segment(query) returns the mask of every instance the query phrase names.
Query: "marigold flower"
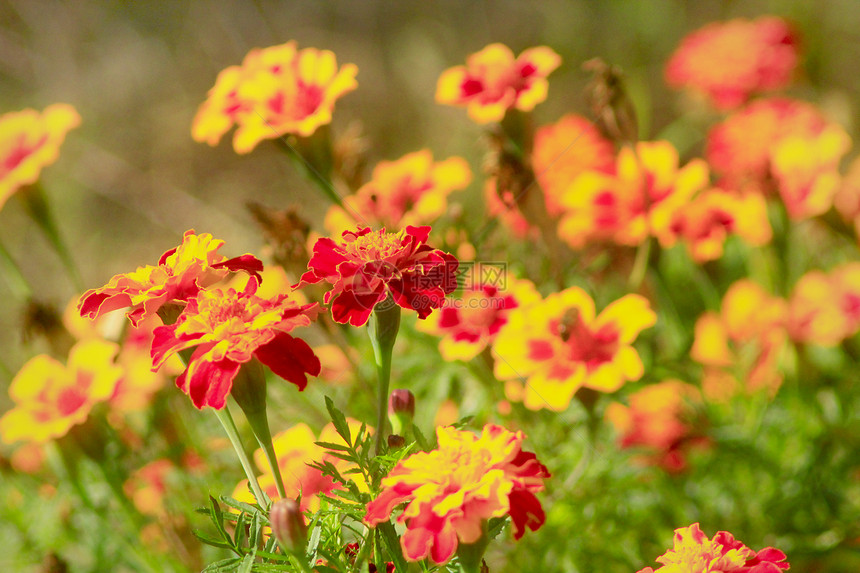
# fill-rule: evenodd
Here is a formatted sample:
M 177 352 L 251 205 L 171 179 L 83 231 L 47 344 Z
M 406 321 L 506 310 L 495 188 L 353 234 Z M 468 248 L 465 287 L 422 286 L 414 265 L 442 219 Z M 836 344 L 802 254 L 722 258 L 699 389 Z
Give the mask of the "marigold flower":
M 674 537 L 674 547 L 655 560 L 664 565 L 656 570 L 666 573 L 778 573 L 782 570 L 789 570 L 789 565 L 783 552 L 772 547 L 767 547 L 757 552 L 751 549 L 738 540 L 729 532 L 719 531 L 711 540 L 702 532 L 697 522 L 687 527 L 676 529 Z M 646 567 L 637 573 L 656 573 L 652 567 Z
M 695 159 L 679 169 L 678 151 L 668 141 L 639 142 L 634 150 L 625 146 L 619 153 L 614 174 L 587 170 L 575 179 L 559 199 L 565 211 L 559 224 L 558 235 L 574 248 L 581 248 L 589 240 L 611 240 L 620 244 L 632 246 L 638 245 L 648 236 L 663 233 L 670 226 L 678 211 L 700 190 L 708 184 L 708 168 L 704 161 Z
M 788 300 L 788 311 L 787 326 L 790 338 L 797 342 L 829 346 L 833 346 L 856 333 L 860 325 L 860 263 L 847 263 L 827 273 L 820 271 L 811 271 L 802 276 L 795 285 Z
M 317 441 L 340 444 L 345 444 L 331 423 L 323 427 L 318 439 L 313 431 L 304 423 L 299 423 L 284 431 L 277 433 L 273 438 L 273 446 L 280 471 L 283 477 L 287 498 L 296 499 L 301 496 L 300 510 L 315 512 L 320 508 L 319 494 L 328 494 L 343 487 L 311 465 L 312 463 L 329 461 L 342 473 L 355 467 L 348 462 L 334 456 L 326 449 L 316 444 Z M 255 463 L 261 474 L 258 478 L 261 489 L 273 500 L 279 499 L 274 475 L 262 448 L 255 451 L 253 456 Z M 254 503 L 255 499 L 247 486 L 247 479 L 237 485 L 233 495 L 237 499 Z M 357 435 L 362 423 L 347 417 L 348 425 L 353 436 Z M 348 474 L 362 490 L 367 487 L 359 474 Z
M 249 253 L 228 260 L 217 252 L 224 243 L 207 233 L 196 235 L 193 229 L 185 232 L 181 245 L 165 252 L 160 258 L 157 266 L 143 266 L 130 273 L 116 275 L 103 287 L 86 291 L 79 301 L 79 314 L 93 319 L 107 312 L 131 306 L 127 315 L 134 326 L 145 317 L 156 313 L 164 305 L 170 303 L 183 303 L 197 294 L 201 290 L 218 282 L 231 272 L 243 270 L 259 278 L 263 263 Z
M 54 104 L 49 106 L 40 114 L 37 110 L 29 109 L 0 115 L 0 210 L 14 192 L 22 187 L 36 182 L 43 168 L 55 162 L 59 154 L 59 149 L 68 131 L 78 126 L 82 120 L 76 110 L 68 104 Z
M 125 493 L 133 502 L 138 511 L 145 515 L 164 516 L 166 512 L 164 501 L 167 490 L 167 479 L 169 474 L 175 466 L 169 459 L 158 459 L 143 466 L 134 473 L 124 485 Z
M 320 373 L 320 363 L 307 343 L 286 333 L 297 327 L 309 325 L 316 315 L 316 303 L 301 305 L 292 300 L 288 293 L 273 299 L 264 299 L 256 295 L 257 280 L 251 277 L 242 293 L 232 289 L 201 290 L 195 298 L 189 299 L 186 308 L 174 324 L 155 328 L 152 346 L 153 368 L 159 368 L 168 357 L 184 349 L 196 347 L 185 370 L 176 380 L 177 386 L 190 397 L 198 409 L 209 406 L 219 410 L 224 407 L 234 379 L 242 365 L 255 357 L 279 376 L 298 386 L 301 391 L 306 387 L 308 374 L 315 376 Z
M 408 154 L 395 161 L 382 161 L 374 168 L 371 180 L 360 188 L 356 193 L 343 199 L 344 207 L 332 206 L 326 215 L 325 227 L 332 234 L 339 234 L 354 227 L 359 222 L 370 225 L 394 228 L 431 223 L 447 210 L 447 197 L 451 192 L 465 188 L 471 182 L 472 174 L 467 162 L 458 156 L 434 163 L 431 151 L 426 149 Z
M 684 242 L 693 259 L 699 263 L 717 259 L 722 256 L 724 244 L 729 235 L 737 235 L 751 245 L 760 246 L 768 243 L 773 235 L 767 213 L 767 204 L 760 194 L 744 194 L 718 188 L 708 188 L 698 194 L 675 214 L 670 225 L 659 232 L 657 236 L 663 249 L 671 247 L 680 239 Z
M 582 386 L 605 392 L 614 392 L 626 382 L 639 379 L 643 373 L 643 365 L 637 352 L 631 345 L 641 331 L 655 324 L 656 315 L 644 297 L 631 294 L 616 300 L 596 316 L 594 303 L 587 293 L 578 287 L 571 287 L 561 292 L 550 294 L 546 299 L 513 311 L 509 314 L 508 322 L 498 334 L 492 348 L 495 359 L 495 374 L 498 379 L 511 381 L 505 386 L 509 399 L 523 402 L 527 408 L 534 410 L 545 408 L 555 411 L 565 410 L 574 394 Z M 521 379 L 526 384 L 521 396 L 517 391 Z
M 234 150 L 241 154 L 248 153 L 260 142 L 266 139 L 276 139 L 286 134 L 294 134 L 305 137 L 310 136 L 321 126 L 331 122 L 335 101 L 358 86 L 355 77 L 358 70 L 354 64 L 346 64 L 338 69 L 335 55 L 330 51 L 311 48 L 298 50 L 295 41 L 284 44 L 250 51 L 240 66 L 230 66 L 219 74 L 214 87 L 209 92 L 207 99 L 200 107 L 192 123 L 192 136 L 195 141 L 216 145 L 233 124 L 237 126 L 233 141 Z
M 839 163 L 850 147 L 851 141 L 845 130 L 836 125 L 828 125 L 818 136 L 789 136 L 779 141 L 771 151 L 771 170 L 776 181 L 778 190 L 789 215 L 794 221 L 820 215 L 829 210 L 840 184 Z
M 441 104 L 467 107 L 470 118 L 480 124 L 501 121 L 508 110 L 514 108 L 527 112 L 546 99 L 548 88 L 547 76 L 561 64 L 561 58 L 548 47 L 536 47 L 525 50 L 516 58 L 511 50 L 503 44 L 495 43 L 468 57 L 465 66 L 456 66 L 444 71 L 437 82 L 436 101 Z
M 724 296 L 720 313 L 710 311 L 705 313 L 697 320 L 691 355 L 693 359 L 706 367 L 706 377 L 711 381 L 718 381 L 723 385 L 734 378 L 746 380 L 746 390 L 752 392 L 765 387 L 771 394 L 777 390 L 783 379 L 777 368 L 786 337 L 786 304 L 783 299 L 771 295 L 751 280 L 742 279 L 731 286 Z M 725 394 L 720 387 L 711 386 L 716 392 L 705 391 L 709 398 L 716 399 Z M 712 370 L 720 370 L 729 376 L 715 376 Z
M 0 438 L 5 443 L 20 441 L 42 443 L 64 436 L 72 427 L 85 421 L 94 405 L 107 400 L 113 393 L 121 374 L 121 369 L 112 362 L 118 351 L 118 345 L 100 340 L 86 340 L 74 345 L 69 354 L 67 366 L 46 355 L 38 355 L 27 362 L 14 378 L 9 388 L 9 395 L 16 406 L 0 418 Z
M 444 297 L 456 288 L 457 258 L 425 244 L 431 230 L 429 226 L 417 227 L 407 226 L 405 231 L 400 233 L 386 233 L 384 229 L 373 231 L 367 226 L 354 231 L 344 231 L 340 242 L 329 238 L 320 238 L 314 246 L 314 253 L 308 265 L 309 270 L 301 277 L 299 287 L 324 281 L 334 286 L 325 296 L 324 303 L 331 303 L 332 318 L 337 322 L 361 326 L 367 322 L 375 306 L 391 295 L 395 303 L 403 308 L 416 310 L 420 319 L 426 318 L 434 308 L 438 308 L 444 303 Z
M 706 144 L 705 156 L 712 170 L 721 177 L 721 187 L 743 190 L 750 188 L 759 192 L 765 192 L 771 190 L 771 162 L 772 152 L 778 142 L 790 136 L 813 138 L 822 133 L 829 123 L 817 108 L 805 102 L 775 97 L 754 101 L 736 111 L 709 131 Z
M 499 190 L 498 181 L 496 177 L 490 177 L 485 180 L 483 191 L 488 217 L 499 219 L 517 239 L 538 238 L 537 229 L 532 227 L 519 208 L 517 201 L 518 197 L 510 190 Z
M 432 451 L 415 453 L 397 464 L 382 482 L 383 489 L 377 498 L 368 504 L 364 520 L 370 527 L 387 520 L 398 503 L 409 502 L 397 521 L 406 523 L 406 531 L 401 538 L 403 553 L 408 560 L 417 561 L 429 556 L 435 563 L 446 563 L 455 553 L 459 543 L 476 543 L 483 535 L 483 522 L 491 518 L 511 515 L 514 539 L 520 539 L 527 528 L 536 531 L 545 521 L 544 511 L 534 494 L 544 489 L 543 480 L 551 476 L 546 468 L 538 462 L 534 454 L 522 451 L 523 433 L 510 431 L 490 423 L 484 427 L 480 436 L 450 427 L 437 427 L 438 448 Z
M 617 402 L 612 402 L 607 408 L 605 416 L 614 426 L 619 435 L 618 444 L 623 449 L 636 447 L 643 448 L 649 453 L 645 459 L 646 463 L 656 464 L 671 472 L 682 471 L 686 466 L 685 454 L 688 445 L 696 441 L 696 432 L 693 423 L 693 405 L 701 400 L 701 396 L 695 387 L 677 380 L 667 380 L 656 384 L 647 386 L 629 396 L 629 407 Z
M 544 192 L 544 198 L 547 211 L 551 216 L 560 215 L 563 209 L 559 201 L 569 185 L 581 174 L 586 171 L 595 171 L 608 174 L 614 172 L 615 164 L 615 150 L 612 142 L 605 138 L 595 126 L 593 122 L 577 114 L 567 114 L 553 124 L 536 129 L 532 154 L 532 165 L 538 181 Z
M 457 297 L 448 299 L 439 312 L 430 316 L 424 321 L 416 324 L 416 328 L 420 331 L 440 336 L 439 348 L 443 358 L 449 361 L 461 360 L 466 362 L 479 354 L 492 343 L 500 329 L 507 323 L 507 316 L 512 309 L 538 301 L 540 297 L 534 285 L 528 280 L 509 280 L 507 288 L 502 289 L 492 284 L 476 284 L 466 287 Z
M 704 97 L 718 109 L 724 110 L 736 107 L 746 101 L 754 93 L 779 89 L 788 86 L 798 62 L 798 41 L 795 33 L 785 21 L 776 17 L 766 16 L 754 20 L 736 19 L 726 22 L 712 23 L 686 36 L 668 61 L 665 71 L 665 79 L 671 87 L 686 88 Z

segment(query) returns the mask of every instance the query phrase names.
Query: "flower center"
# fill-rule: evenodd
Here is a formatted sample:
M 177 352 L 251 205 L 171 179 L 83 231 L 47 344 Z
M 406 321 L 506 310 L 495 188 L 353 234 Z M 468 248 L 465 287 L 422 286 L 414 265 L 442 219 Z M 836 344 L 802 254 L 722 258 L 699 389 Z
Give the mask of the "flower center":
M 618 348 L 618 334 L 611 326 L 607 325 L 595 331 L 584 323 L 577 309 L 571 308 L 566 311 L 560 320 L 554 320 L 550 322 L 550 330 L 564 342 L 564 351 L 568 360 L 578 363 L 585 363 L 588 370 L 593 370 L 603 364 L 612 360 Z

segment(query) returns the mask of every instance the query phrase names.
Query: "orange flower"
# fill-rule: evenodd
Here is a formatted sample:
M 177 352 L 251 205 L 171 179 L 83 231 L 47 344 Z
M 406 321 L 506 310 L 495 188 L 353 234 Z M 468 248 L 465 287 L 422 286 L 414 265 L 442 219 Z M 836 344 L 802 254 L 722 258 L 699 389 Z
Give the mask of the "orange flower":
M 515 540 L 519 539 L 527 528 L 536 531 L 545 521 L 544 511 L 534 494 L 544 489 L 543 480 L 550 477 L 546 468 L 538 462 L 534 454 L 522 451 L 523 433 L 510 431 L 491 424 L 485 426 L 480 436 L 450 427 L 437 427 L 438 446 L 436 450 L 416 453 L 398 463 L 382 482 L 382 491 L 377 498 L 368 504 L 365 522 L 372 527 L 387 520 L 398 503 L 409 502 L 397 521 L 406 523 L 406 531 L 401 538 L 404 557 L 415 562 L 429 556 L 437 565 L 446 562 L 454 555 L 459 543 L 470 544 L 478 542 L 483 535 L 483 522 L 491 518 L 511 515 Z
M 107 400 L 112 394 L 121 374 L 121 369 L 114 365 L 113 360 L 118 350 L 117 344 L 97 340 L 89 340 L 78 343 L 71 349 L 66 366 L 46 355 L 39 355 L 28 361 L 14 378 L 9 388 L 10 397 L 16 405 L 0 419 L 0 437 L 4 443 L 22 441 L 42 443 L 64 436 L 72 427 L 85 421 L 94 405 Z
M 743 279 L 734 283 L 725 294 L 720 313 L 709 311 L 703 314 L 696 323 L 694 341 L 691 351 L 691 358 L 706 367 L 706 379 L 711 383 L 720 383 L 705 386 L 705 394 L 711 399 L 717 400 L 732 394 L 724 386 L 737 380 L 746 380 L 746 388 L 750 393 L 765 387 L 770 393 L 775 393 L 782 381 L 782 376 L 777 368 L 786 336 L 785 326 L 786 314 L 785 301 L 768 293 L 760 286 L 748 279 Z
M 209 92 L 207 100 L 200 106 L 192 125 L 192 135 L 195 141 L 216 145 L 227 131 L 234 125 L 238 126 L 233 139 L 234 150 L 238 153 L 249 153 L 261 140 L 278 138 L 286 134 L 294 134 L 305 137 L 310 136 L 321 126 L 331 122 L 335 101 L 357 87 L 355 64 L 346 64 L 338 69 L 335 55 L 330 51 L 311 48 L 297 50 L 296 42 L 292 41 L 285 44 L 250 51 L 240 66 L 230 66 L 219 74 L 214 87 Z
M 827 273 L 820 271 L 811 271 L 802 276 L 795 285 L 789 298 L 787 326 L 791 339 L 797 342 L 808 343 L 826 346 L 833 346 L 856 333 L 860 325 L 860 263 L 847 263 Z
M 736 234 L 752 246 L 761 246 L 769 242 L 772 236 L 772 232 L 767 214 L 767 204 L 760 194 L 742 194 L 732 191 L 715 188 L 709 188 L 699 193 L 676 213 L 670 226 L 661 230 L 657 235 L 663 249 L 671 247 L 680 239 L 685 243 L 693 259 L 699 263 L 718 259 L 722 256 L 724 244 L 729 235 Z
M 619 435 L 618 440 L 620 448 L 643 447 L 650 453 L 645 462 L 656 464 L 671 472 L 681 471 L 686 467 L 685 450 L 695 438 L 696 430 L 692 423 L 692 405 L 701 400 L 698 390 L 694 387 L 677 380 L 668 380 L 647 386 L 629 396 L 630 407 L 614 401 L 607 408 L 605 415 L 615 427 Z
M 331 423 L 323 428 L 318 439 L 312 430 L 306 424 L 300 423 L 273 436 L 273 447 L 284 482 L 287 498 L 296 499 L 301 496 L 301 512 L 316 512 L 320 506 L 319 494 L 329 494 L 336 489 L 342 489 L 342 485 L 337 483 L 310 464 L 317 462 L 329 461 L 342 473 L 354 468 L 352 464 L 334 456 L 326 449 L 316 444 L 317 441 L 340 444 L 345 444 Z M 258 479 L 261 489 L 273 500 L 279 499 L 274 475 L 262 449 L 254 451 L 254 461 L 261 473 Z M 242 480 L 235 489 L 233 497 L 239 500 L 252 503 L 256 501 L 247 486 L 247 480 Z M 347 417 L 351 435 L 356 436 L 362 423 Z M 360 474 L 348 474 L 362 490 L 366 490 L 366 486 Z
M 548 88 L 547 76 L 561 64 L 560 56 L 547 47 L 536 47 L 525 50 L 516 58 L 507 46 L 497 43 L 486 46 L 480 51 L 469 56 L 465 66 L 457 66 L 444 71 L 438 80 L 436 94 L 437 103 L 456 106 L 466 106 L 471 120 L 481 124 L 501 121 L 508 110 L 514 108 L 527 112 L 546 99 Z
M 196 347 L 186 369 L 176 380 L 177 386 L 190 397 L 198 409 L 209 406 L 219 410 L 224 407 L 234 379 L 242 365 L 255 357 L 279 376 L 293 383 L 301 390 L 305 389 L 308 374 L 315 376 L 320 373 L 320 363 L 307 343 L 288 334 L 296 327 L 309 325 L 317 313 L 316 303 L 301 305 L 295 302 L 288 293 L 272 299 L 266 299 L 256 296 L 257 282 L 253 277 L 241 293 L 231 289 L 214 289 L 200 291 L 195 298 L 189 299 L 187 306 L 174 324 L 155 328 L 151 354 L 154 369 L 160 367 L 168 357 L 185 349 Z
M 145 515 L 150 515 L 161 517 L 166 515 L 164 501 L 167 491 L 168 476 L 175 466 L 169 459 L 160 459 L 151 462 L 138 469 L 124 484 L 125 493 L 133 502 L 138 511 Z
M 686 36 L 670 58 L 665 70 L 666 81 L 672 87 L 689 89 L 696 94 L 702 96 L 719 109 L 723 110 L 733 108 L 745 102 L 754 93 L 783 88 L 789 84 L 798 61 L 798 42 L 795 34 L 785 21 L 777 17 L 765 16 L 755 20 L 737 19 L 720 23 L 712 23 Z
M 520 210 L 517 201 L 520 197 L 515 196 L 510 190 L 498 190 L 497 178 L 491 176 L 484 181 L 483 193 L 487 210 L 487 216 L 491 218 L 498 218 L 517 239 L 537 238 L 537 229 L 533 228 Z
M 426 320 L 415 325 L 419 331 L 440 336 L 439 348 L 443 358 L 449 361 L 461 360 L 467 362 L 482 352 L 495 338 L 499 331 L 507 321 L 507 317 L 512 309 L 540 300 L 540 296 L 532 282 L 525 280 L 511 280 L 505 290 L 490 284 L 475 284 L 467 287 L 456 297 L 448 298 L 439 313 L 434 313 Z
M 640 331 L 655 324 L 656 316 L 646 299 L 638 295 L 627 295 L 614 302 L 596 316 L 593 300 L 580 288 L 572 287 L 550 295 L 544 300 L 509 313 L 508 322 L 499 333 L 493 346 L 496 378 L 509 381 L 506 391 L 510 400 L 523 402 L 527 408 L 535 410 L 542 408 L 558 411 L 566 409 L 574 393 L 583 386 L 604 392 L 614 392 L 627 381 L 639 379 L 643 373 L 643 364 L 632 344 Z
M 615 162 L 615 150 L 613 144 L 602 135 L 592 121 L 575 114 L 567 114 L 555 123 L 538 129 L 535 134 L 532 155 L 532 165 L 539 184 L 543 190 L 547 212 L 552 216 L 559 215 L 563 210 L 559 201 L 569 185 L 581 174 L 586 171 L 595 171 L 608 174 L 614 172 Z
M 59 154 L 59 149 L 68 131 L 78 126 L 82 120 L 73 107 L 67 104 L 54 104 L 47 107 L 41 114 L 37 110 L 29 109 L 0 115 L 0 209 L 15 191 L 38 180 L 42 168 L 55 162 Z
M 697 192 L 708 184 L 708 168 L 704 161 L 695 159 L 679 169 L 679 155 L 670 143 L 663 141 L 637 143 L 636 150 L 624 146 L 619 153 L 614 175 L 595 171 L 586 171 L 576 178 L 559 199 L 565 211 L 559 225 L 558 234 L 574 248 L 581 248 L 589 240 L 611 240 L 623 245 L 635 246 L 641 243 L 646 237 L 664 232 L 671 224 L 676 214 Z
M 833 200 L 834 206 L 837 211 L 847 223 L 852 224 L 856 235 L 860 237 L 860 157 L 856 157 L 850 162 L 847 172 L 841 180 L 840 185 L 835 194 Z
M 697 522 L 687 527 L 676 529 L 674 537 L 674 547 L 655 560 L 664 565 L 657 570 L 666 573 L 776 573 L 789 569 L 785 554 L 781 551 L 772 547 L 768 547 L 756 552 L 734 538 L 730 532 L 719 531 L 711 540 L 702 532 Z M 655 573 L 652 567 L 646 567 L 637 573 Z
M 359 326 L 366 324 L 374 307 L 390 295 L 398 306 L 416 311 L 422 320 L 443 304 L 445 296 L 456 288 L 457 258 L 426 244 L 430 230 L 429 226 L 416 227 L 408 226 L 402 233 L 386 233 L 384 228 L 374 232 L 367 226 L 354 231 L 345 231 L 340 242 L 327 238 L 321 238 L 315 243 L 313 256 L 308 264 L 309 270 L 302 276 L 298 287 L 323 281 L 334 285 L 323 300 L 330 304 L 334 321 Z
M 193 229 L 184 234 L 182 244 L 165 252 L 160 258 L 157 266 L 143 266 L 130 273 L 116 275 L 103 287 L 85 292 L 78 303 L 81 315 L 93 319 L 107 312 L 127 307 L 132 307 L 127 316 L 135 326 L 145 317 L 156 313 L 163 306 L 169 303 L 183 303 L 203 289 L 219 281 L 231 272 L 242 270 L 258 277 L 263 264 L 249 253 L 229 260 L 216 252 L 225 242 L 215 239 L 208 232 L 197 236 Z
M 798 220 L 820 215 L 829 210 L 840 184 L 839 163 L 851 144 L 850 136 L 838 125 L 828 125 L 817 136 L 788 136 L 778 142 L 771 151 L 771 168 L 780 195 L 791 219 Z
M 751 188 L 759 193 L 771 190 L 771 164 L 772 152 L 779 142 L 787 137 L 814 138 L 824 131 L 829 122 L 812 104 L 783 98 L 768 98 L 754 101 L 735 112 L 711 129 L 708 134 L 705 153 L 707 161 L 715 173 L 721 176 L 721 186 L 741 190 Z
M 465 160 L 458 156 L 434 163 L 432 153 L 427 149 L 408 154 L 396 161 L 382 161 L 374 168 L 371 181 L 362 186 L 356 193 L 344 199 L 344 208 L 332 206 L 326 215 L 325 226 L 329 233 L 336 235 L 355 227 L 356 223 L 391 228 L 402 228 L 408 225 L 414 226 L 431 223 L 447 210 L 447 196 L 453 191 L 465 188 L 471 181 L 471 171 Z

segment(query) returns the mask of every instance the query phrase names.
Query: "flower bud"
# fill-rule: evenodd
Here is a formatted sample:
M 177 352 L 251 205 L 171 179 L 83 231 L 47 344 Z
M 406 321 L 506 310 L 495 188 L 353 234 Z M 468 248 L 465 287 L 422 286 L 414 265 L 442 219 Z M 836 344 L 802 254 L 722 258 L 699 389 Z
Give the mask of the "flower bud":
M 415 400 L 414 396 L 409 390 L 401 389 L 396 389 L 391 392 L 389 398 L 388 413 L 392 428 L 394 434 L 403 435 L 410 430 L 415 410 Z
M 399 449 L 405 447 L 406 443 L 405 438 L 396 434 L 392 434 L 387 437 L 388 446 L 390 450 L 394 450 Z
M 281 546 L 288 552 L 303 552 L 307 545 L 307 527 L 298 503 L 292 499 L 280 499 L 272 505 L 269 517 L 272 531 Z

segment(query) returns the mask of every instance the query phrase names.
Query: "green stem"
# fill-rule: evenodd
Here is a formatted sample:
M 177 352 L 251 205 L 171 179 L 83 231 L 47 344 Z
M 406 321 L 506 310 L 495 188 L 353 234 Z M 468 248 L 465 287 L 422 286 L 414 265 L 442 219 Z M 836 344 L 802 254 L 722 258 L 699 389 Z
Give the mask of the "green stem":
M 16 296 L 24 300 L 30 299 L 33 291 L 18 265 L 3 244 L 0 241 L 0 268 L 2 268 L 2 274 L 10 289 Z
M 376 364 L 378 377 L 378 412 L 376 432 L 375 451 L 376 455 L 381 454 L 385 436 L 385 431 L 387 420 L 387 411 L 393 348 L 399 330 L 401 309 L 392 301 L 390 296 L 386 300 L 379 304 L 372 314 L 368 326 Z
M 34 222 L 38 225 L 61 260 L 75 287 L 80 292 L 84 291 L 84 284 L 70 251 L 61 237 L 58 228 L 49 208 L 45 194 L 39 184 L 35 184 L 21 190 L 20 194 L 23 198 L 28 211 Z
M 216 416 L 221 423 L 231 442 L 249 481 L 250 486 L 260 507 L 265 507 L 267 497 L 262 491 L 256 478 L 251 462 L 246 454 L 233 419 L 226 406 L 219 410 L 214 410 Z
M 649 260 L 652 241 L 650 235 L 638 248 L 636 254 L 630 276 L 628 282 L 628 289 L 632 292 L 638 291 L 644 280 Z

